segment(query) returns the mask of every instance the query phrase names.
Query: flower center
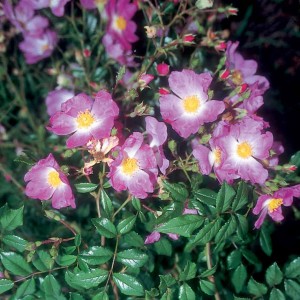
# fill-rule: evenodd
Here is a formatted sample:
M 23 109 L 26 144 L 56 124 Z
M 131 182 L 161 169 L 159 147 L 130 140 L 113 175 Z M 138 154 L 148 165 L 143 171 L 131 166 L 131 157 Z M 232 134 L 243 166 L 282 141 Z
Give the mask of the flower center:
M 94 117 L 93 116 L 90 111 L 86 110 L 87 111 L 81 112 L 77 115 L 76 121 L 78 126 L 78 128 L 82 128 L 85 129 L 91 126 L 95 121 Z
M 243 82 L 243 78 L 242 73 L 238 70 L 236 70 L 232 72 L 231 77 L 232 82 L 237 85 L 241 85 Z
M 244 142 L 240 143 L 237 147 L 237 153 L 239 157 L 240 155 L 240 157 L 245 159 L 251 156 L 252 154 L 252 149 L 251 145 L 247 142 Z
M 189 113 L 194 113 L 199 109 L 200 105 L 200 102 L 199 98 L 195 95 L 191 95 L 193 96 L 189 96 L 183 99 L 183 106 L 185 111 Z
M 221 162 L 221 150 L 219 148 L 215 148 L 213 151 L 214 159 L 215 162 L 218 166 Z
M 137 162 L 137 160 L 133 158 L 127 158 L 122 161 L 122 171 L 127 175 L 131 175 L 136 171 L 139 169 Z
M 54 188 L 57 188 L 62 182 L 59 176 L 59 173 L 57 171 L 53 170 L 54 171 L 50 171 L 47 178 L 48 183 Z
M 271 213 L 275 211 L 279 207 L 283 204 L 283 199 L 281 198 L 273 198 L 269 200 L 268 207 L 268 211 Z
M 118 16 L 115 21 L 115 25 L 118 30 L 122 31 L 126 28 L 127 24 L 126 19 L 124 17 L 120 16 Z

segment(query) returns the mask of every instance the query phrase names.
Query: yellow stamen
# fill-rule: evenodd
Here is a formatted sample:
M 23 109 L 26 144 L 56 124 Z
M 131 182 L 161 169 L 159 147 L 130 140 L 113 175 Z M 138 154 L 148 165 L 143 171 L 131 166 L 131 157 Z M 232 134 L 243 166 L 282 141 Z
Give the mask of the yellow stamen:
M 242 74 L 239 70 L 235 70 L 231 75 L 231 79 L 233 83 L 237 85 L 241 85 L 243 82 L 243 78 Z
M 240 157 L 245 159 L 250 157 L 252 154 L 252 149 L 251 145 L 247 142 L 244 142 L 240 143 L 237 147 L 237 153 L 239 157 L 240 155 Z
M 273 198 L 269 200 L 268 206 L 268 210 L 271 214 L 273 212 L 283 204 L 283 199 L 281 198 Z
M 115 21 L 115 25 L 117 29 L 121 31 L 125 30 L 125 29 L 127 25 L 126 19 L 124 17 L 120 16 L 118 16 Z
M 89 127 L 93 124 L 95 120 L 93 116 L 90 111 L 87 110 L 83 112 L 80 112 L 77 116 L 76 120 L 78 128 L 84 128 L 84 129 Z
M 62 182 L 59 176 L 59 173 L 57 171 L 53 170 L 54 171 L 50 171 L 48 175 L 47 180 L 50 185 L 55 188 L 57 188 Z
M 133 158 L 127 158 L 123 160 L 121 165 L 122 167 L 122 171 L 127 175 L 131 175 L 136 171 L 139 169 L 137 162 L 137 160 Z
M 219 148 L 215 148 L 213 151 L 214 159 L 216 164 L 219 165 L 221 162 L 221 156 L 222 154 L 220 149 Z
M 193 113 L 197 111 L 199 109 L 200 105 L 200 99 L 195 95 L 191 95 L 193 96 L 189 96 L 183 99 L 183 106 L 185 111 L 189 113 Z

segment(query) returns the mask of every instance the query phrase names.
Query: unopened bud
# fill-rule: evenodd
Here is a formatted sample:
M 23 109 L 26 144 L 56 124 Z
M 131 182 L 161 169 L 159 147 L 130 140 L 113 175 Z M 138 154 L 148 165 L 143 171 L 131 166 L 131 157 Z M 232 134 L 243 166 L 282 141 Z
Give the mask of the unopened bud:
M 191 34 L 187 34 L 183 36 L 183 42 L 189 44 L 193 43 L 195 38 L 195 35 Z
M 83 51 L 83 55 L 85 58 L 89 58 L 91 55 L 91 51 L 89 49 L 85 48 Z
M 226 69 L 221 72 L 220 73 L 219 77 L 224 80 L 227 79 L 230 75 L 230 71 L 227 69 Z
M 169 65 L 165 63 L 160 63 L 162 64 L 158 64 L 156 68 L 157 72 L 159 76 L 164 76 L 168 75 L 170 70 Z
M 158 88 L 160 89 L 158 90 L 160 95 L 165 95 L 170 94 L 170 92 L 167 88 L 161 87 L 162 88 Z

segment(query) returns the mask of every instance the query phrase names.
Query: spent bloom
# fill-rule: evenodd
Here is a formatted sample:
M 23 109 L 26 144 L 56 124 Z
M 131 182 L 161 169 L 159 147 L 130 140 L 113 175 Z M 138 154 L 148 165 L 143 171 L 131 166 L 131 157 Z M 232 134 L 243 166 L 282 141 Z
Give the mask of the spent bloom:
M 29 197 L 34 199 L 45 200 L 52 200 L 52 207 L 58 209 L 69 206 L 76 208 L 74 197 L 66 175 L 61 171 L 58 164 L 51 153 L 47 158 L 41 160 L 36 164 L 25 174 L 24 179 L 27 183 L 25 193 Z
M 160 108 L 161 114 L 165 122 L 170 123 L 172 127 L 181 137 L 186 138 L 197 132 L 201 125 L 208 122 L 212 122 L 216 120 L 219 114 L 223 112 L 225 108 L 224 102 L 213 100 L 208 100 L 208 89 L 212 79 L 211 75 L 208 73 L 197 74 L 191 70 L 183 70 L 182 72 L 172 71 L 169 77 L 169 86 L 174 94 L 161 95 L 160 100 Z
M 99 140 L 110 136 L 111 130 L 114 124 L 114 119 L 118 116 L 119 110 L 118 106 L 113 100 L 111 96 L 108 92 L 102 90 L 97 93 L 94 101 L 88 96 L 86 94 L 82 93 L 68 100 L 61 105 L 61 110 L 53 115 L 50 119 L 50 123 L 47 129 L 52 132 L 58 135 L 66 135 L 73 134 L 67 139 L 66 143 L 67 147 L 72 148 L 86 145 L 88 141 L 94 138 Z
M 110 165 L 110 171 L 108 175 L 112 187 L 117 191 L 122 191 L 127 189 L 132 195 L 142 199 L 146 198 L 148 194 L 153 192 L 155 184 L 157 180 L 157 165 L 155 157 L 151 147 L 143 142 L 143 135 L 138 132 L 134 132 L 125 142 L 121 148 L 117 157 Z
M 74 92 L 66 89 L 60 88 L 61 89 L 56 89 L 52 91 L 49 92 L 45 100 L 47 108 L 47 112 L 49 116 L 51 116 L 57 112 L 61 110 L 61 104 L 73 97 L 74 97 Z
M 274 221 L 278 222 L 283 221 L 284 217 L 282 213 L 282 206 L 291 206 L 293 202 L 293 197 L 300 198 L 300 184 L 295 186 L 282 188 L 278 190 L 271 195 L 261 195 L 258 199 L 253 211 L 254 215 L 259 215 L 259 217 L 255 223 L 255 228 L 260 228 L 266 216 L 269 215 Z
M 29 34 L 25 35 L 24 41 L 22 41 L 19 45 L 19 47 L 24 54 L 26 62 L 29 64 L 33 64 L 47 57 L 51 56 L 52 53 L 57 43 L 58 38 L 56 32 L 51 30 L 47 30 L 42 33 L 43 34 L 37 35 L 39 36 Z

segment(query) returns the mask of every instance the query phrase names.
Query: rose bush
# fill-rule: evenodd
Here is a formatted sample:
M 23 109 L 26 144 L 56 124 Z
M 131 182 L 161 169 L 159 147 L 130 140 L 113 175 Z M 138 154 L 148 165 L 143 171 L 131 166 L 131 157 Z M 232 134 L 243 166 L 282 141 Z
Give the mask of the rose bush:
M 289 162 L 281 162 L 280 157 L 284 149 L 268 122 L 260 114 L 258 109 L 264 105 L 264 95 L 270 87 L 268 79 L 259 73 L 257 61 L 243 57 L 238 48 L 239 41 L 230 41 L 225 31 L 218 30 L 221 21 L 238 13 L 236 8 L 211 1 L 72 0 L 48 1 L 25 0 L 15 1 L 5 0 L 1 9 L 1 113 L 0 140 L 1 144 L 0 271 L 0 292 L 5 299 L 171 299 L 298 299 L 300 291 L 300 258 L 293 254 L 277 263 L 272 251 L 272 237 L 286 216 L 298 218 L 299 213 L 293 204 L 300 196 L 299 176 L 300 152 L 296 153 Z

